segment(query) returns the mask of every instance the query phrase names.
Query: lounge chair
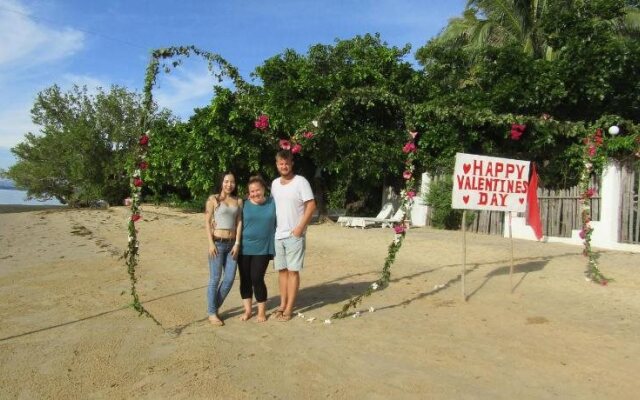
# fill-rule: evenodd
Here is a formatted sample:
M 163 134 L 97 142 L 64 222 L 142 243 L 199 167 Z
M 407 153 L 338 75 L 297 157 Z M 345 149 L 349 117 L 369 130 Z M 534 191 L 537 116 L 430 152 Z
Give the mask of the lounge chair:
M 359 226 L 363 223 L 359 220 L 363 219 L 360 217 L 344 216 L 340 216 L 337 221 L 341 226 L 347 227 L 351 227 L 354 220 L 358 223 L 354 226 Z M 393 211 L 393 205 L 390 203 L 385 203 L 378 214 L 375 218 L 387 218 Z
M 379 224 L 388 223 L 392 223 L 396 220 L 393 219 L 398 215 L 399 211 L 391 219 L 389 217 L 393 211 L 393 205 L 390 203 L 385 203 L 379 214 L 375 218 L 369 217 L 353 217 L 343 226 L 355 227 L 359 227 L 363 229 L 369 226 L 373 226 Z M 403 216 L 400 214 L 400 220 Z

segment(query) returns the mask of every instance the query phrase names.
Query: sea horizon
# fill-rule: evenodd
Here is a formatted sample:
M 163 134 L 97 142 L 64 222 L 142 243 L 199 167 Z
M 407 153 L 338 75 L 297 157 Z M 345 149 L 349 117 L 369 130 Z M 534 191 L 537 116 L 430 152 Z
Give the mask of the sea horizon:
M 13 188 L 0 188 L 0 205 L 22 205 L 41 206 L 62 205 L 59 201 L 55 199 L 51 199 L 43 201 L 34 199 L 27 199 L 27 191 L 22 190 Z

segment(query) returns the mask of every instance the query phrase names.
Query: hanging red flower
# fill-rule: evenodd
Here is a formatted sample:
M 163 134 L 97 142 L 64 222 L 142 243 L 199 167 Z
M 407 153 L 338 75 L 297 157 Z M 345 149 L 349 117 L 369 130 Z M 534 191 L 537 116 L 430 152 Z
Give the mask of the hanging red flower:
M 144 146 L 148 145 L 149 141 L 149 136 L 145 134 L 140 137 L 139 142 L 140 145 Z
M 269 116 L 264 114 L 262 114 L 256 119 L 254 124 L 256 128 L 262 131 L 268 130 L 269 126 Z
M 142 218 L 143 217 L 139 214 L 134 214 L 132 215 L 131 216 L 131 221 L 136 222 Z
M 303 136 L 307 139 L 312 139 L 314 137 L 314 133 L 310 131 L 306 131 L 308 132 L 304 132 Z
M 291 148 L 291 142 L 288 140 L 284 139 L 280 139 L 279 144 L 280 148 L 284 150 L 290 150 Z
M 407 180 L 411 179 L 412 176 L 412 172 L 408 170 L 406 170 L 405 172 L 404 170 L 403 177 L 406 181 Z
M 525 131 L 526 129 L 526 125 L 522 124 L 517 124 L 513 123 L 511 127 L 511 132 L 510 132 L 512 141 L 513 140 L 519 140 L 522 135 Z
M 138 165 L 141 170 L 145 170 L 148 169 L 148 165 L 150 165 L 145 161 L 141 161 Z
M 139 177 L 135 177 L 133 181 L 134 186 L 139 187 L 141 187 L 143 185 L 143 181 Z
M 300 144 L 296 144 L 291 147 L 291 153 L 294 154 L 300 153 L 301 149 L 302 151 L 302 146 Z
M 416 146 L 414 142 L 412 141 L 410 141 L 405 144 L 403 148 L 403 153 L 407 154 L 410 153 L 416 152 Z

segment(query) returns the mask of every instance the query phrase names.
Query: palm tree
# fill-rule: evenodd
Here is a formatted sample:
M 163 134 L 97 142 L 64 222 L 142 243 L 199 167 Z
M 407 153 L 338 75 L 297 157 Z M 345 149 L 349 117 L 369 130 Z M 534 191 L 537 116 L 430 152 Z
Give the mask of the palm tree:
M 461 17 L 453 18 L 436 40 L 441 42 L 462 41 L 466 50 L 473 54 L 477 53 L 488 46 L 496 46 L 500 47 L 510 43 L 518 43 L 526 54 L 532 55 L 536 58 L 553 59 L 555 55 L 555 51 L 546 41 L 541 29 L 542 21 L 549 5 L 553 0 L 468 0 L 464 13 Z M 636 1 L 627 1 L 619 17 L 607 21 L 613 30 L 622 36 L 637 38 L 640 34 L 640 11 Z M 554 0 L 566 2 L 568 7 L 576 5 L 586 0 Z

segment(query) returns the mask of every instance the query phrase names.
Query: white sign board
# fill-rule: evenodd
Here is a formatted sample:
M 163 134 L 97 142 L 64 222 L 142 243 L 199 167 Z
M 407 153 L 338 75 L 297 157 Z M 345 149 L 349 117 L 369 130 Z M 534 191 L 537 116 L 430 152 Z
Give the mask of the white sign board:
M 526 212 L 529 171 L 530 161 L 525 161 L 508 159 L 461 153 L 457 153 L 453 178 L 452 209 L 460 209 L 510 211 Z

